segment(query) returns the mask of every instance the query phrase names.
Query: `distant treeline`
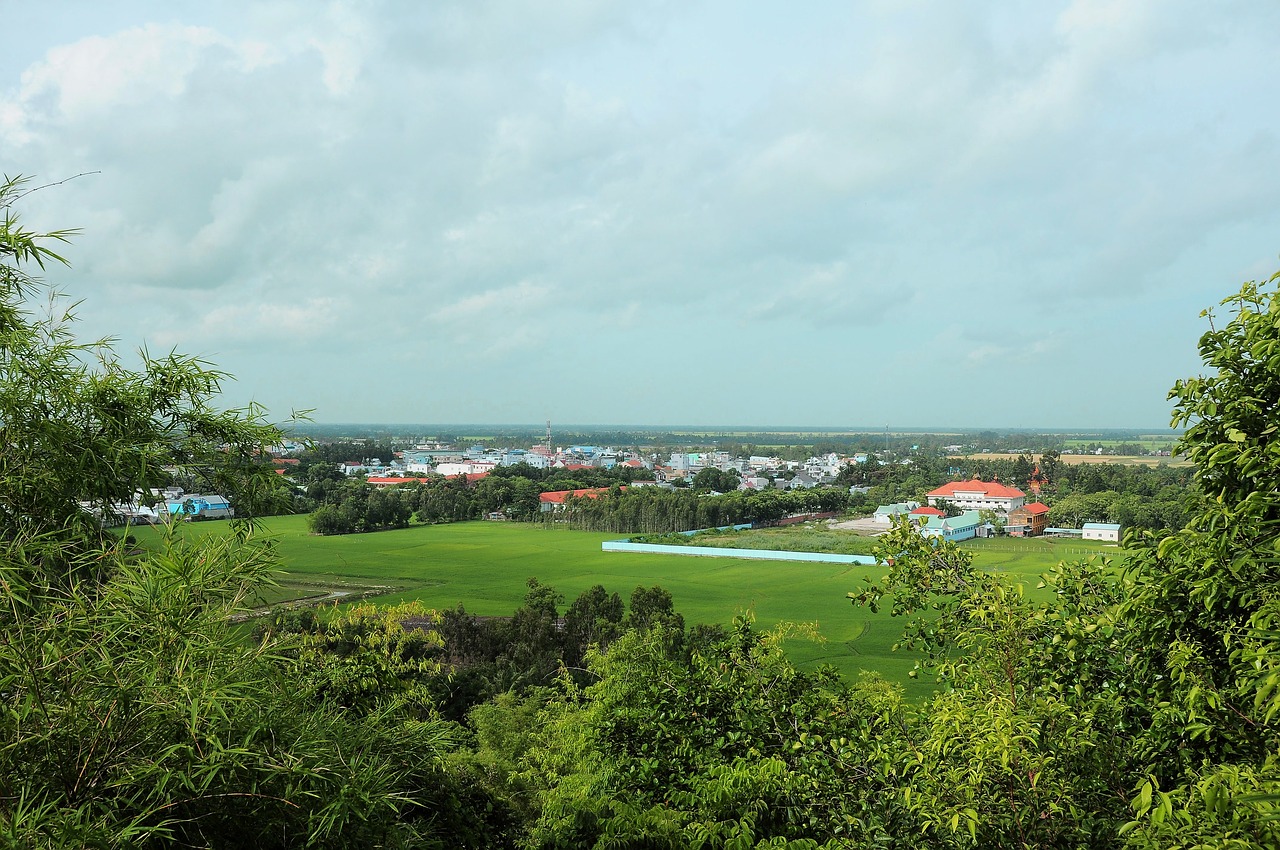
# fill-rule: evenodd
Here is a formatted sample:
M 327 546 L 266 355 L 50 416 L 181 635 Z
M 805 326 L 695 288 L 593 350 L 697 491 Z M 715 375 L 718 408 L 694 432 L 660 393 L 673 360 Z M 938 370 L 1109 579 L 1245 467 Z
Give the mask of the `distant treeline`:
M 1174 431 L 1119 429 L 1055 433 L 993 429 L 939 433 L 909 430 L 844 432 L 818 429 L 750 429 L 592 428 L 566 426 L 553 429 L 554 443 L 559 446 L 580 445 L 641 447 L 661 455 L 664 451 L 714 449 L 742 455 L 760 454 L 798 461 L 814 454 L 872 452 L 902 456 L 918 452 L 941 453 L 947 445 L 961 445 L 981 451 L 1004 452 L 1035 452 L 1060 451 L 1080 442 L 1111 446 L 1119 453 L 1140 454 L 1153 434 L 1173 444 L 1179 435 Z M 330 441 L 330 445 L 347 445 L 354 453 L 337 460 L 377 457 L 388 459 L 393 448 L 405 448 L 428 438 L 454 445 L 479 445 L 492 448 L 529 446 L 544 441 L 545 428 L 534 426 L 451 425 L 437 426 L 320 425 L 310 424 L 295 428 L 296 436 Z

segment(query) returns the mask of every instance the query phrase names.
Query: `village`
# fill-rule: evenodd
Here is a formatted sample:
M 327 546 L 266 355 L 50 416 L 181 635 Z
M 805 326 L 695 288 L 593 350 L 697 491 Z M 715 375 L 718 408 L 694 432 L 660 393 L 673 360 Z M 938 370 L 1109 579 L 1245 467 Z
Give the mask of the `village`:
M 725 451 L 672 452 L 663 457 L 633 449 L 587 445 L 553 447 L 549 432 L 546 440 L 529 448 L 489 448 L 477 445 L 464 450 L 434 441 L 399 451 L 385 463 L 379 458 L 344 461 L 338 467 L 346 477 L 359 477 L 373 487 L 384 488 L 431 480 L 430 476 L 461 478 L 473 484 L 497 468 L 524 465 L 541 470 L 630 470 L 628 487 L 689 487 L 705 469 L 725 474 L 711 480 L 735 482 L 735 490 L 791 490 L 838 486 L 845 467 L 890 462 L 862 452 L 847 455 L 831 452 L 797 461 L 762 455 L 737 456 Z M 1053 536 L 1119 542 L 1122 530 L 1120 522 L 1085 521 L 1077 527 L 1049 526 L 1050 507 L 1038 499 L 1045 480 L 1037 467 L 1027 483 L 1030 496 L 1020 488 L 996 481 L 969 480 L 948 482 L 926 493 L 924 503 L 910 500 L 880 505 L 869 517 L 843 522 L 842 526 L 873 535 L 885 532 L 898 516 L 912 521 L 924 536 L 956 541 L 1004 534 L 1017 537 Z M 562 510 L 568 497 L 595 497 L 609 490 L 605 486 L 543 492 L 540 496 L 541 511 Z M 851 494 L 867 493 L 869 486 L 847 485 Z M 910 457 L 895 462 L 910 465 Z

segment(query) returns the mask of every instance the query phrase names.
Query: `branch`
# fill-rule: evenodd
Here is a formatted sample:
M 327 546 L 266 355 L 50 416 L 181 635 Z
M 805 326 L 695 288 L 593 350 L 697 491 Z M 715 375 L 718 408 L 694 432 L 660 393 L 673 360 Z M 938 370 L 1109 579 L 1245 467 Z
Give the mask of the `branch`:
M 86 176 L 97 174 L 101 174 L 101 171 L 92 171 L 88 172 L 83 172 L 61 180 L 33 187 L 15 195 L 4 205 L 8 206 L 17 201 L 37 191 L 44 189 L 62 185 L 73 180 Z

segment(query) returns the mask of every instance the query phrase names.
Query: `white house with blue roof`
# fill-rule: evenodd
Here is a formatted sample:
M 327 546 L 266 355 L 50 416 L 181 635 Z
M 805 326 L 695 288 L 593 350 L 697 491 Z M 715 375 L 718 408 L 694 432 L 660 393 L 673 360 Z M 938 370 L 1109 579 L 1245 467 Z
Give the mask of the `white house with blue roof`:
M 1087 522 L 1082 525 L 1082 539 L 1115 542 L 1119 542 L 1121 528 L 1120 524 L 1091 522 Z

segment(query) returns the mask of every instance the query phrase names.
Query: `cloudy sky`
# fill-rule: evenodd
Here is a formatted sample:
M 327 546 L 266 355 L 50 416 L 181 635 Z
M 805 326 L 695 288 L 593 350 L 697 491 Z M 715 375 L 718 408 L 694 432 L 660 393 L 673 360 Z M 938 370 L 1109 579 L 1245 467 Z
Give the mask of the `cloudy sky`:
M 50 181 L 95 172 L 27 197 L 20 211 L 29 226 L 83 229 L 50 279 L 79 300 L 82 334 L 117 336 L 120 348 L 201 354 L 236 376 L 225 403 L 256 401 L 279 413 L 311 407 L 318 422 L 530 423 L 974 427 L 1167 427 L 1171 382 L 1197 371 L 1203 309 L 1280 266 L 1280 5 L 1271 0 L 1027 0 L 1023 2 L 593 2 L 586 0 L 415 2 L 0 2 L 0 171 Z

